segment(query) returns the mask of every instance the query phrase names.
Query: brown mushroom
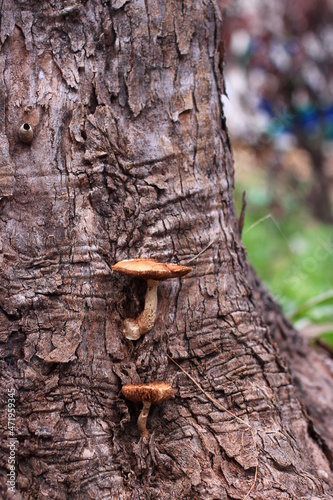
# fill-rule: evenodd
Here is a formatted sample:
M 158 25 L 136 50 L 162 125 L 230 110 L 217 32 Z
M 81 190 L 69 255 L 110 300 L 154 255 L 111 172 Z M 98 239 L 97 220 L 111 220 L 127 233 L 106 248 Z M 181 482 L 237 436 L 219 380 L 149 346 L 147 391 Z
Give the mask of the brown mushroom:
M 170 384 L 163 382 L 152 382 L 147 385 L 135 385 L 129 384 L 122 387 L 122 393 L 126 398 L 136 404 L 143 403 L 143 407 L 137 420 L 138 428 L 142 437 L 149 437 L 149 432 L 147 431 L 146 424 L 149 413 L 150 406 L 160 404 L 172 396 L 174 392 Z
M 193 270 L 190 267 L 160 263 L 152 259 L 134 259 L 119 262 L 112 267 L 112 271 L 147 280 L 147 287 L 145 299 L 145 306 L 143 312 L 135 319 L 128 318 L 124 320 L 122 330 L 126 338 L 132 340 L 136 340 L 153 328 L 156 319 L 157 309 L 157 290 L 159 282 L 167 279 L 184 276 Z

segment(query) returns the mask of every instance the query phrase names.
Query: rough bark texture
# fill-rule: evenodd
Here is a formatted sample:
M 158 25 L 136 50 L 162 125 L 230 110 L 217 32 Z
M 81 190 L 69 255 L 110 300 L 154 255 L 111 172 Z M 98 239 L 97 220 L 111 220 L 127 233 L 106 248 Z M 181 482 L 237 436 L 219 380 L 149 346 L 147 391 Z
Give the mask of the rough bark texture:
M 324 351 L 310 347 L 308 342 L 300 336 L 283 316 L 280 308 L 276 301 L 257 278 L 251 268 L 250 273 L 254 282 L 253 293 L 261 310 L 262 318 L 269 327 L 272 337 L 278 345 L 279 349 L 287 363 L 291 373 L 296 393 L 306 409 L 309 420 L 309 432 L 315 440 L 317 440 L 331 464 L 333 463 L 333 400 L 332 393 L 333 359 Z
M 219 12 L 212 1 L 135 0 L 50 2 L 5 0 L 1 4 L 1 100 L 0 129 L 1 246 L 0 303 L 2 429 L 7 427 L 6 400 L 8 386 L 17 389 L 17 492 L 11 497 L 21 499 L 146 499 L 243 499 L 253 483 L 255 467 L 258 463 L 258 480 L 250 496 L 257 499 L 308 498 L 331 498 L 333 490 L 327 447 L 332 445 L 331 429 L 317 429 L 308 418 L 297 389 L 269 334 L 269 326 L 284 322 L 247 266 L 232 200 L 233 168 L 229 143 L 220 103 L 222 84 L 218 68 L 217 40 Z M 111 273 L 110 266 L 121 258 L 148 257 L 184 264 L 212 242 L 210 248 L 195 260 L 191 276 L 164 283 L 159 289 L 159 310 L 155 328 L 137 342 L 126 341 L 119 331 L 124 317 L 136 317 L 143 307 L 144 283 Z M 172 383 L 176 396 L 151 410 L 147 425 L 151 433 L 148 446 L 139 437 L 136 422 L 140 409 L 119 394 L 122 384 L 163 380 Z M 217 409 L 167 357 L 167 353 L 185 368 L 211 396 L 249 423 L 256 432 L 257 452 L 248 429 L 225 412 Z M 32 145 L 20 144 L 16 133 L 24 121 L 35 127 Z M 7 451 L 5 431 L 1 444 L 2 495 L 6 498 Z

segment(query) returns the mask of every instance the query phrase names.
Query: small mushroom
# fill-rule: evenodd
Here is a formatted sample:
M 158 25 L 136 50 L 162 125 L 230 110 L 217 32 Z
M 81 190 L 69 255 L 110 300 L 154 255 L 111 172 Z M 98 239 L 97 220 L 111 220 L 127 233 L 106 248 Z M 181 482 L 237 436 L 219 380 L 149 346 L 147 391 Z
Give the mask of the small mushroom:
M 33 130 L 29 123 L 23 123 L 20 128 L 18 133 L 19 139 L 23 142 L 28 144 L 31 143 L 31 142 L 33 138 Z
M 124 320 L 122 328 L 123 333 L 128 340 L 136 340 L 153 328 L 156 319 L 157 309 L 157 290 L 159 282 L 167 279 L 184 276 L 193 270 L 190 267 L 160 263 L 153 259 L 134 259 L 117 262 L 112 268 L 113 271 L 134 277 L 143 279 L 147 281 L 147 288 L 145 298 L 145 306 L 143 312 L 135 319 L 128 318 Z
M 170 384 L 163 382 L 152 382 L 147 385 L 134 385 L 130 384 L 123 386 L 121 391 L 126 398 L 136 404 L 143 403 L 143 407 L 137 420 L 138 428 L 142 437 L 149 437 L 149 432 L 147 431 L 146 424 L 149 413 L 150 407 L 153 403 L 153 405 L 161 404 L 173 395 L 174 391 Z

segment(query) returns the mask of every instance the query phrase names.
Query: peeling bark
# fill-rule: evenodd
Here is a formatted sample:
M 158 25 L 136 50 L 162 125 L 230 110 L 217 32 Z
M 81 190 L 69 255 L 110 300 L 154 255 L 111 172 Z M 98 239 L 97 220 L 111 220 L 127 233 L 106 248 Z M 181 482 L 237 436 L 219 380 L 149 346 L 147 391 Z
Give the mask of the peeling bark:
M 325 444 L 318 437 L 321 431 L 309 418 L 297 386 L 270 335 L 269 306 L 258 282 L 248 269 L 232 200 L 233 164 L 219 98 L 223 85 L 218 67 L 218 11 L 214 2 L 138 0 L 48 2 L 4 0 L 1 5 L 1 102 L 0 137 L 1 243 L 0 302 L 2 430 L 0 461 L 2 495 L 6 498 L 7 458 L 7 387 L 16 388 L 17 484 L 16 498 L 30 498 L 209 499 L 244 498 L 250 490 L 258 464 L 258 480 L 250 496 L 257 499 L 302 498 L 331 498 L 333 488 L 327 448 L 333 444 L 328 429 Z M 183 264 L 210 245 L 195 261 L 191 276 L 159 286 L 158 317 L 154 328 L 137 342 L 127 341 L 119 331 L 124 318 L 137 316 L 143 305 L 144 283 L 111 273 L 110 266 L 120 260 L 142 256 Z M 171 382 L 176 396 L 149 412 L 149 445 L 140 440 L 136 422 L 140 409 L 124 399 L 119 390 L 123 384 L 146 383 L 157 380 Z M 209 395 L 252 426 L 256 434 L 257 450 L 245 426 L 214 406 L 168 358 L 167 353 L 191 374 Z M 34 127 L 34 139 L 30 145 L 19 142 L 17 132 L 24 121 Z M 272 305 L 276 325 L 281 315 Z

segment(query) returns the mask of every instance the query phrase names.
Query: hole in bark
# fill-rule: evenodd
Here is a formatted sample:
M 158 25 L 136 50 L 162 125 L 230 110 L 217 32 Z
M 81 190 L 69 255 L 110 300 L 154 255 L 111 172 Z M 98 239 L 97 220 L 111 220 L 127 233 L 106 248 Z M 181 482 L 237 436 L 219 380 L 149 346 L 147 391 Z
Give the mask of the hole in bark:
M 94 114 L 96 109 L 98 105 L 97 95 L 96 94 L 96 90 L 94 86 L 92 86 L 92 89 L 89 102 L 89 110 L 91 114 Z
M 24 123 L 23 126 L 23 127 L 25 130 L 29 130 L 30 129 L 30 125 L 28 123 Z
M 122 319 L 129 318 L 135 318 L 144 310 L 146 288 L 147 284 L 144 280 L 140 280 L 138 279 L 129 281 L 128 278 L 124 280 L 120 278 L 119 280 L 122 284 L 122 291 L 120 294 L 120 300 L 117 309 Z

